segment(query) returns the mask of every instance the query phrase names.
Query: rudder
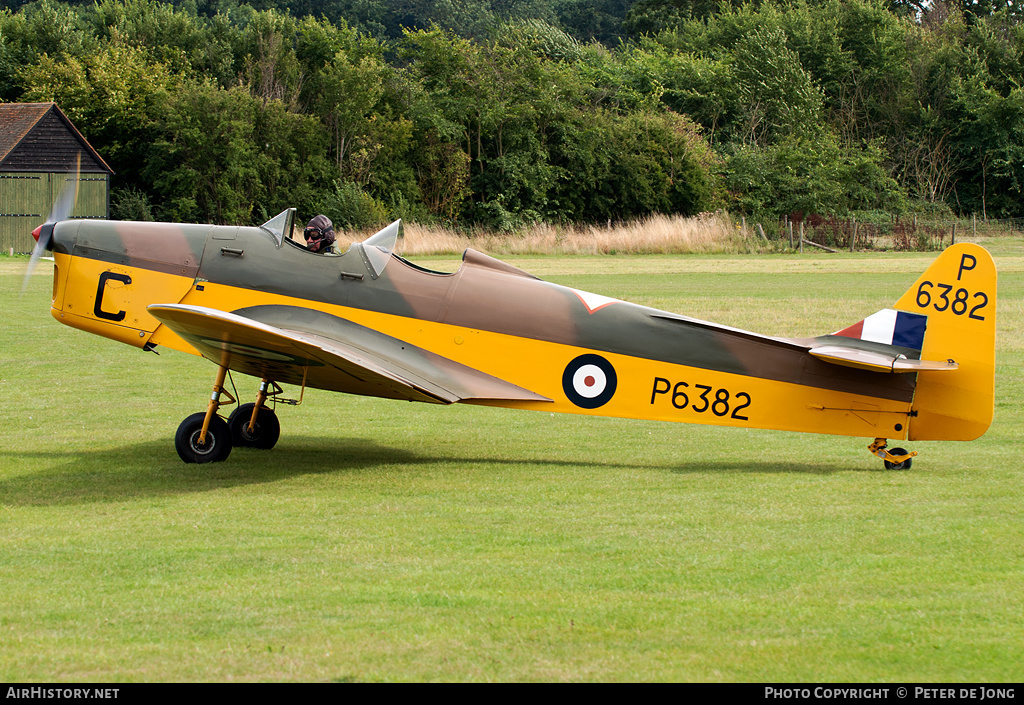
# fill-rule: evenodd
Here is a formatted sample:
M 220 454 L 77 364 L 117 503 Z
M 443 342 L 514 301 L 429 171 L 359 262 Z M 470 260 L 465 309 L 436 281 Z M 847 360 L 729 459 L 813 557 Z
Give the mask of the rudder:
M 992 421 L 994 409 L 995 338 L 997 273 L 991 255 L 979 245 L 960 243 L 947 248 L 894 306 L 898 310 L 927 315 L 927 329 L 921 354 L 923 360 L 954 360 L 960 367 L 955 371 L 923 371 L 919 373 L 908 432 L 909 440 L 973 440 L 985 433 Z

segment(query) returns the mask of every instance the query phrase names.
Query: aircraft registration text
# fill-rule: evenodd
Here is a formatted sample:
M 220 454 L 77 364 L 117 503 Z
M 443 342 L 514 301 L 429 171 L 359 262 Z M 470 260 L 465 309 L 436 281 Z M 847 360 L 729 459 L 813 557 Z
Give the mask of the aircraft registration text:
M 983 292 L 970 293 L 966 288 L 958 288 L 953 292 L 954 286 L 940 282 L 936 283 L 925 280 L 918 286 L 916 301 L 918 306 L 923 309 L 932 308 L 939 312 L 950 311 L 959 317 L 967 313 L 969 318 L 977 320 L 985 320 L 984 316 L 980 315 L 980 311 L 988 306 L 989 300 L 987 295 Z M 952 291 L 954 298 L 949 298 Z
M 681 410 L 688 409 L 698 414 L 709 412 L 719 417 L 727 417 L 743 421 L 750 420 L 747 415 L 739 413 L 751 405 L 752 401 L 751 396 L 746 392 L 733 393 L 724 388 L 715 389 L 711 385 L 697 384 L 692 385 L 682 381 L 674 384 L 666 378 L 654 377 L 650 404 L 654 405 L 658 401 L 671 403 L 674 408 Z

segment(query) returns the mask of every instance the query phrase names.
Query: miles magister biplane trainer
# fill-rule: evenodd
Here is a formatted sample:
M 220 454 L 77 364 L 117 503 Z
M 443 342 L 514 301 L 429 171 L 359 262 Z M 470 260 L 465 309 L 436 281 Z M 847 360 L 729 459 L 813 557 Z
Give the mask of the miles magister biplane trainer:
M 187 417 L 178 428 L 174 444 L 184 462 L 223 461 L 234 445 L 270 449 L 280 436 L 280 424 L 271 406 L 284 401 L 280 384 L 439 404 L 464 403 L 534 410 L 832 434 L 874 439 L 867 448 L 891 469 L 908 469 L 915 453 L 888 447 L 887 440 L 972 440 L 982 435 L 991 423 L 994 405 L 994 358 L 997 272 L 989 253 L 975 244 L 949 246 L 894 305 L 835 333 L 804 339 L 769 337 L 592 294 L 541 280 L 515 267 L 469 249 L 457 273 L 443 273 L 421 268 L 392 252 L 401 229 L 398 221 L 340 255 L 314 254 L 290 239 L 294 208 L 257 227 L 61 219 L 70 208 L 59 203 L 47 223 L 37 229 L 33 262 L 46 249 L 55 261 L 51 313 L 59 322 L 147 350 L 164 347 L 204 356 L 218 366 L 207 410 Z M 221 405 L 238 403 L 223 387 L 230 369 L 261 379 L 254 402 L 237 406 L 226 421 L 219 415 Z

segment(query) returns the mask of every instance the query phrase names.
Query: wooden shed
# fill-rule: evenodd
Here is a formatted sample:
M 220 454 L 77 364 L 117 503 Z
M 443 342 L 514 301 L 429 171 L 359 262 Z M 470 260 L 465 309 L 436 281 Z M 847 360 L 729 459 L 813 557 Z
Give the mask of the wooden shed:
M 109 218 L 109 187 L 112 171 L 55 103 L 44 103 L 16 103 L 0 104 L 0 251 L 22 253 L 31 251 L 35 243 L 31 235 L 33 229 L 45 221 L 59 193 L 68 180 L 79 179 L 77 201 L 71 217 L 80 218 Z

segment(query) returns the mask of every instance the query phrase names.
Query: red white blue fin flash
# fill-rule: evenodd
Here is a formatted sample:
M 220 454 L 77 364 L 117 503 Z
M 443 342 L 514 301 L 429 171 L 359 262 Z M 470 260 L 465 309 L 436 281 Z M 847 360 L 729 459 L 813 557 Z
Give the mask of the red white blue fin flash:
M 922 349 L 928 316 L 891 309 L 884 309 L 866 318 L 854 325 L 837 332 L 834 335 L 907 348 L 918 351 Z

